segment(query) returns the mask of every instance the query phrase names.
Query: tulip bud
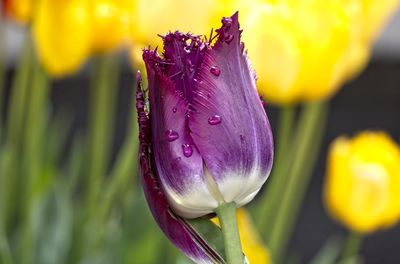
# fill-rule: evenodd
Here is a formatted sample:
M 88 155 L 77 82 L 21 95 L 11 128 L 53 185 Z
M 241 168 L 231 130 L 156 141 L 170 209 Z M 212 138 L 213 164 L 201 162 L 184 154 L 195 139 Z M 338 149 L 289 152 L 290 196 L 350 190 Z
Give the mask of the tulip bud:
M 389 136 L 382 132 L 364 132 L 351 139 L 341 137 L 335 140 L 330 148 L 327 171 L 327 180 L 325 188 L 325 198 L 326 206 L 331 215 L 347 226 L 351 230 L 362 233 L 366 233 L 391 226 L 399 220 L 400 212 L 400 154 L 399 147 L 391 140 Z
M 240 41 L 240 33 L 237 13 L 231 17 L 222 19 L 223 24 L 210 39 L 179 32 L 169 33 L 163 37 L 164 47 L 163 57 L 159 55 L 156 50 L 145 49 L 143 53 L 148 77 L 148 88 L 149 104 L 147 105 L 140 84 L 137 94 L 137 104 L 140 134 L 140 152 L 141 174 L 144 191 L 151 210 L 156 220 L 165 233 L 174 244 L 195 261 L 207 263 L 219 263 L 217 254 L 193 231 L 184 218 L 195 218 L 214 212 L 221 203 L 235 202 L 238 207 L 250 202 L 258 192 L 270 173 L 273 156 L 273 143 L 272 134 L 268 119 L 256 90 L 255 75 L 251 68 L 243 45 Z
M 150 118 L 152 128 L 151 139 L 151 148 L 159 183 L 168 198 L 169 202 L 176 213 L 187 218 L 195 218 L 212 212 L 223 202 L 235 202 L 239 207 L 251 201 L 266 180 L 271 169 L 273 152 L 272 135 L 268 119 L 256 90 L 254 75 L 240 41 L 240 32 L 236 14 L 231 18 L 224 19 L 222 28 L 216 31 L 218 39 L 213 47 L 206 41 L 197 36 L 177 32 L 168 34 L 163 37 L 164 45 L 164 57 L 159 56 L 156 50 L 144 50 L 143 57 L 146 65 L 149 86 Z

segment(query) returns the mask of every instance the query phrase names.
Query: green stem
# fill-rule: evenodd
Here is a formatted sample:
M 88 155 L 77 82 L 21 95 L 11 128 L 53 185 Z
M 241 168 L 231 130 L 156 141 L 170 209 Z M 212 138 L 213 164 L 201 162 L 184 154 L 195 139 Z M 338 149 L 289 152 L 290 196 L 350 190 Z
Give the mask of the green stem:
M 28 97 L 27 94 L 29 90 L 30 75 L 34 64 L 33 61 L 33 51 L 31 42 L 29 38 L 27 37 L 24 42 L 23 50 L 17 69 L 16 73 L 14 77 L 11 89 L 11 95 L 10 99 L 9 104 L 7 123 L 7 142 L 11 144 L 14 148 L 20 144 L 21 135 L 23 132 L 23 125 L 25 121 L 24 112 L 25 114 L 26 102 Z
M 346 243 L 343 250 L 342 256 L 342 260 L 347 260 L 345 259 L 351 258 L 357 255 L 359 250 L 360 250 L 362 244 L 363 236 L 359 233 L 357 233 L 353 231 L 349 231 L 349 232 Z
M 131 103 L 130 105 L 126 133 L 124 141 L 112 168 L 109 179 L 103 186 L 104 194 L 102 195 L 104 198 L 99 209 L 102 219 L 106 220 L 114 204 L 119 199 L 123 199 L 127 190 L 131 190 L 135 185 L 137 169 L 137 161 L 138 139 L 137 118 L 135 104 Z M 134 102 L 136 95 L 134 89 L 131 96 L 131 102 Z
M 272 232 L 268 240 L 268 244 L 275 262 L 279 262 L 282 254 L 285 250 L 290 237 L 301 205 L 309 182 L 312 170 L 315 164 L 316 158 L 319 151 L 326 120 L 326 112 L 327 104 L 323 102 L 315 102 L 306 104 L 299 121 L 298 129 L 295 136 L 290 167 L 288 174 L 288 179 L 280 205 L 280 210 L 277 211 L 276 219 L 272 228 Z
M 89 144 L 88 177 L 87 209 L 89 213 L 95 210 L 96 203 L 98 198 L 99 191 L 102 184 L 108 168 L 111 148 L 112 134 L 114 123 L 117 89 L 118 91 L 118 62 L 114 56 L 110 55 L 104 55 L 94 58 L 94 69 L 92 78 L 90 100 L 90 109 L 89 118 L 90 122 L 89 133 Z
M 23 185 L 22 181 L 20 161 L 21 160 L 23 140 L 22 141 L 26 114 L 26 108 L 29 88 L 29 84 L 31 80 L 32 68 L 34 64 L 32 46 L 29 37 L 26 37 L 16 71 L 15 76 L 14 74 L 10 93 L 10 97 L 8 105 L 8 112 L 6 128 L 6 143 L 5 147 L 10 154 L 7 168 L 5 168 L 7 177 L 6 177 L 4 185 L 5 194 L 4 209 L 4 223 L 6 227 L 7 233 L 11 233 L 11 230 L 19 224 L 18 220 L 22 218 L 18 216 L 19 203 L 21 202 L 20 191 L 18 190 L 19 186 Z
M 4 23 L 2 15 L 0 13 L 0 144 L 2 143 L 3 123 L 3 114 L 4 102 L 5 82 L 6 62 L 6 50 L 4 28 Z
M 10 264 L 14 263 L 13 260 L 10 247 L 8 241 L 7 242 L 7 237 L 4 232 L 4 230 L 0 230 L 0 263 L 5 264 Z
M 48 115 L 47 111 L 49 91 L 49 81 L 46 74 L 38 63 L 33 72 L 32 84 L 29 90 L 29 98 L 27 106 L 26 125 L 24 132 L 24 140 L 22 160 L 24 182 L 21 194 L 22 199 L 21 204 L 22 226 L 21 239 L 22 237 L 20 259 L 19 263 L 31 263 L 34 253 L 34 236 L 32 223 L 33 213 L 33 209 L 38 198 L 37 189 L 42 179 L 42 175 L 44 159 L 43 145 L 46 122 Z
M 228 264 L 244 264 L 244 257 L 242 251 L 239 233 L 237 224 L 236 211 L 236 204 L 233 202 L 229 203 L 224 203 L 219 206 L 216 211 L 218 217 L 220 221 L 224 243 L 226 256 Z
M 6 181 L 6 176 L 4 168 L 5 162 L 4 160 L 6 151 L 2 149 L 3 140 L 2 136 L 3 130 L 3 114 L 4 96 L 5 82 L 4 84 L 5 78 L 5 48 L 6 48 L 4 36 L 4 20 L 0 11 L 0 212 L 2 212 L 0 215 L 0 260 L 2 259 L 1 256 L 5 253 L 2 253 L 3 249 L 3 240 L 6 240 L 5 227 L 5 220 L 3 212 L 6 212 L 5 207 L 6 194 L 6 190 L 4 189 Z M 0 7 L 2 8 L 2 3 L 0 3 Z
M 116 106 L 116 98 L 118 87 L 119 66 L 117 57 L 112 54 L 104 54 L 93 57 L 93 67 L 90 90 L 89 128 L 87 140 L 88 142 L 88 156 L 87 165 L 84 169 L 87 176 L 85 179 L 86 186 L 85 201 L 82 215 L 77 216 L 78 219 L 74 227 L 73 236 L 73 240 L 70 259 L 71 263 L 79 262 L 81 256 L 85 250 L 89 250 L 93 244 L 92 234 L 88 231 L 97 220 L 99 216 L 96 210 L 98 207 L 100 190 L 106 175 L 110 160 L 112 136 Z M 74 184 L 76 178 L 70 182 Z M 80 164 L 72 164 L 75 166 Z
M 295 115 L 295 107 L 291 106 L 284 106 L 280 111 L 277 133 L 276 155 L 274 159 L 274 166 L 270 178 L 267 183 L 267 188 L 264 192 L 262 197 L 259 199 L 257 209 L 257 225 L 263 237 L 269 237 L 272 231 L 272 229 L 276 212 L 280 206 L 279 203 L 282 197 L 283 191 L 286 185 L 287 181 L 288 160 L 290 148 L 293 127 Z

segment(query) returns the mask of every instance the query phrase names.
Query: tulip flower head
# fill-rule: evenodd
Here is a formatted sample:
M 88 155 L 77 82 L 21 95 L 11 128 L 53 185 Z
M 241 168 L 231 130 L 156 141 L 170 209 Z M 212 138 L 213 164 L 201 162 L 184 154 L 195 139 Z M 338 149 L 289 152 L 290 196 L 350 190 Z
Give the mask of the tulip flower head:
M 239 36 L 238 13 L 229 18 L 224 18 L 222 27 L 216 30 L 217 34 L 208 39 L 179 32 L 169 33 L 162 37 L 164 44 L 163 56 L 158 55 L 157 50 L 146 49 L 143 53 L 148 79 L 149 113 L 144 112 L 143 92 L 139 89 L 137 102 L 140 130 L 142 179 L 146 196 L 155 218 L 168 237 L 176 243 L 177 239 L 168 226 L 165 212 L 187 218 L 195 218 L 214 212 L 221 203 L 235 202 L 238 207 L 250 202 L 258 192 L 270 173 L 273 155 L 273 144 L 272 135 L 268 119 L 256 90 L 255 75 L 251 68 Z M 163 206 L 156 201 L 163 198 Z M 176 245 L 188 254 L 187 249 Z M 216 39 L 215 44 L 210 43 Z
M 383 228 L 387 228 L 395 224 L 399 220 L 400 212 L 400 151 L 396 143 L 391 140 L 389 136 L 382 132 L 364 132 L 351 139 L 341 137 L 335 140 L 330 149 L 327 173 L 327 180 L 325 188 L 325 200 L 328 211 L 337 219 L 350 229 L 357 232 L 364 233 L 368 233 Z

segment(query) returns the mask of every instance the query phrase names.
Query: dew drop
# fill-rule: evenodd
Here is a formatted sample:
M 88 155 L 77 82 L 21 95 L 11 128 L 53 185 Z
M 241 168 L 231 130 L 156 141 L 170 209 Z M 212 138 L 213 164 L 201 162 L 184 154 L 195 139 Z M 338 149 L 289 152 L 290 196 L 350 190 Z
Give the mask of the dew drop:
M 172 110 L 173 113 L 176 113 L 177 112 L 177 108 L 175 107 L 173 107 Z
M 240 134 L 240 140 L 243 141 L 244 141 L 245 136 L 242 134 Z
M 166 133 L 167 141 L 172 142 L 179 138 L 179 135 L 176 131 L 172 130 L 167 130 Z
M 214 75 L 218 77 L 221 73 L 221 71 L 217 66 L 213 66 L 212 68 L 211 66 L 210 72 Z
M 208 119 L 208 123 L 211 125 L 216 125 L 221 123 L 221 121 L 222 121 L 220 116 L 219 115 L 215 115 L 213 116 Z
M 193 149 L 192 149 L 191 145 L 187 144 L 183 144 L 182 146 L 182 150 L 185 157 L 191 157 L 193 153 Z
M 225 39 L 225 42 L 228 44 L 230 44 L 234 38 L 234 35 L 230 34 L 228 34 Z

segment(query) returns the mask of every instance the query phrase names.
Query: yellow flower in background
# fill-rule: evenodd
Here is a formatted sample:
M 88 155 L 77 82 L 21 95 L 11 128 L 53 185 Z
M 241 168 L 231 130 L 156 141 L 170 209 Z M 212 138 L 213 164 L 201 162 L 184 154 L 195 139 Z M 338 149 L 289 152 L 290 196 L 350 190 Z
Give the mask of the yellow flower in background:
M 267 264 L 271 263 L 269 252 L 267 248 L 261 241 L 255 228 L 250 216 L 244 208 L 239 208 L 237 211 L 237 220 L 240 237 L 241 242 L 243 251 L 248 259 L 250 264 Z M 211 220 L 219 226 L 219 221 L 217 217 L 216 217 Z
M 134 1 L 126 0 L 59 0 L 55 1 L 51 0 L 38 0 L 32 27 L 33 29 L 33 36 L 40 60 L 50 74 L 57 77 L 73 73 L 77 71 L 86 61 L 88 57 L 94 53 L 110 52 L 119 47 L 122 43 L 126 42 L 131 35 L 131 28 L 133 20 Z
M 135 21 L 134 20 L 135 1 L 129 0 L 91 0 L 90 11 L 92 15 L 93 27 L 92 31 L 93 37 L 92 41 L 93 45 L 92 47 L 94 52 L 107 52 L 119 47 L 122 43 L 128 42 L 132 34 L 132 26 Z
M 380 229 L 390 227 L 400 220 L 400 150 L 398 145 L 386 134 L 382 132 L 363 132 L 350 139 L 344 137 L 340 137 L 333 142 L 330 148 L 327 166 L 327 176 L 324 195 L 326 207 L 330 214 L 350 229 L 357 232 L 364 233 L 368 233 Z
M 235 10 L 231 12 L 229 0 L 205 0 L 200 2 L 193 0 L 175 0 L 171 1 L 159 0 L 153 0 L 150 9 L 148 0 L 136 0 L 135 13 L 135 20 L 132 35 L 134 43 L 131 49 L 131 59 L 136 68 L 140 68 L 144 67 L 141 57 L 141 50 L 145 47 L 152 46 L 150 47 L 162 46 L 161 38 L 156 38 L 157 34 L 163 35 L 170 31 L 174 31 L 178 29 L 183 32 L 189 32 L 200 35 L 206 35 L 210 34 L 210 28 L 217 29 L 220 25 L 221 16 L 229 16 L 233 14 Z
M 77 0 L 38 0 L 32 25 L 34 43 L 40 60 L 48 72 L 55 77 L 73 73 L 79 69 L 86 60 L 90 53 L 91 43 L 91 20 L 88 11 L 89 6 L 87 1 Z
M 379 2 L 371 0 L 329 0 L 325 1 L 311 0 L 232 0 L 206 0 L 200 4 L 191 0 L 176 0 L 172 1 L 156 0 L 152 1 L 150 9 L 148 1 L 142 0 L 61 0 L 57 1 L 41 0 L 3 0 L 9 14 L 21 21 L 27 21 L 34 16 L 33 27 L 34 38 L 41 61 L 51 74 L 58 76 L 76 72 L 92 53 L 112 51 L 124 43 L 134 41 L 133 56 L 145 46 L 158 46 L 161 39 L 153 37 L 178 28 L 198 34 L 208 34 L 209 28 L 219 26 L 221 16 L 228 16 L 239 9 L 242 29 L 244 28 L 243 39 L 246 43 L 255 69 L 258 74 L 260 91 L 269 101 L 280 104 L 291 103 L 306 100 L 323 99 L 330 96 L 347 80 L 359 72 L 368 61 L 370 46 L 383 25 L 398 5 L 399 0 L 384 0 Z
M 325 98 L 331 95 L 337 88 L 337 62 L 343 55 L 347 49 L 350 35 L 349 28 L 349 20 L 343 6 L 331 1 L 280 1 L 273 4 L 264 2 L 254 6 L 251 14 L 243 18 L 241 24 L 244 29 L 243 36 L 253 65 L 257 73 L 259 91 L 268 100 L 274 103 L 283 104 L 304 100 L 311 100 Z
M 218 19 L 216 14 L 220 8 L 220 2 L 225 2 L 220 0 L 205 0 L 200 2 L 193 0 L 176 0 L 172 1 L 158 0 L 151 1 L 151 8 L 148 0 L 136 0 L 135 15 L 135 28 L 132 36 L 137 44 L 142 45 L 160 46 L 161 43 L 159 38 L 153 37 L 159 34 L 163 35 L 170 31 L 174 31 L 178 29 L 183 32 L 191 32 L 195 34 L 206 34 L 211 27 L 219 26 L 219 21 L 222 16 L 221 13 Z M 225 14 L 226 17 L 232 14 Z
M 11 17 L 17 21 L 22 23 L 26 23 L 30 21 L 32 14 L 32 0 L 3 0 L 3 7 L 7 15 L 11 16 Z
M 257 73 L 259 91 L 267 100 L 277 104 L 287 104 L 301 101 L 320 100 L 328 98 L 334 94 L 347 80 L 362 70 L 368 61 L 372 41 L 395 9 L 396 5 L 394 0 L 387 0 L 381 5 L 381 1 L 365 0 L 329 0 L 325 1 L 311 0 L 284 0 L 248 1 L 236 0 L 225 6 L 226 13 L 240 10 L 241 25 L 244 30 L 243 37 L 251 61 Z
M 388 20 L 394 13 L 398 8 L 400 4 L 400 0 L 383 0 L 379 1 L 373 0 L 346 0 L 351 7 L 359 5 L 360 12 L 359 16 L 361 20 L 362 28 L 361 33 L 362 31 L 364 41 L 368 43 L 375 40 L 378 36 L 380 32 L 382 27 L 386 24 Z
M 345 6 L 347 14 L 351 20 L 351 32 L 352 32 L 350 44 L 346 54 L 339 63 L 340 75 L 344 81 L 359 73 L 364 67 L 368 61 L 370 54 L 370 50 L 373 43 L 378 37 L 382 29 L 389 19 L 399 7 L 400 1 L 398 0 L 384 0 L 380 1 L 370 0 L 340 0 L 342 5 Z

